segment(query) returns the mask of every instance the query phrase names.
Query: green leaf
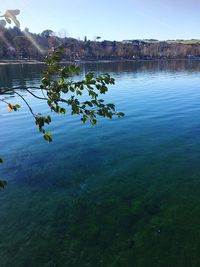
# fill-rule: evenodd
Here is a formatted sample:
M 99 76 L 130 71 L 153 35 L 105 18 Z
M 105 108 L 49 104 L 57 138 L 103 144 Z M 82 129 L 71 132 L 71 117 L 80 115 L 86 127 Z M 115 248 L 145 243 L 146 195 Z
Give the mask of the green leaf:
M 81 118 L 81 121 L 84 123 L 88 120 L 87 116 L 83 116 L 85 117 Z
M 21 106 L 17 104 L 13 105 L 12 104 L 12 109 L 15 111 L 17 111 Z
M 51 135 L 52 137 L 52 132 L 51 131 L 47 131 L 46 134 L 47 135 L 50 137 Z
M 51 133 L 52 132 L 48 131 L 44 134 L 44 138 L 47 142 L 48 140 L 48 143 L 52 142 Z
M 96 119 L 91 119 L 91 123 L 92 125 L 96 125 L 97 121 Z
M 126 115 L 122 112 L 118 112 L 116 115 L 119 117 L 122 117 Z
M 3 180 L 0 180 L 0 188 L 5 189 L 3 188 L 7 187 L 7 181 Z
M 22 107 L 18 104 L 15 105 L 15 107 L 18 109 Z
M 62 114 L 66 114 L 66 109 L 64 108 L 60 108 L 60 113 Z

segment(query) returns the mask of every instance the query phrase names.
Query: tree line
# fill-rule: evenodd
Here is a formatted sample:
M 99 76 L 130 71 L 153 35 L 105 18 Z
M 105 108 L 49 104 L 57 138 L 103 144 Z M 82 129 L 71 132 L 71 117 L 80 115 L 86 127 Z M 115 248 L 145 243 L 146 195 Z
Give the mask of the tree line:
M 88 40 L 85 36 L 84 40 L 79 40 L 67 37 L 62 38 L 56 35 L 50 30 L 46 30 L 39 34 L 29 32 L 28 28 L 22 31 L 18 27 L 10 28 L 0 27 L 0 59 L 35 59 L 39 60 L 52 49 L 60 45 L 63 47 L 65 51 L 63 59 L 71 61 L 78 60 L 118 60 L 149 59 L 166 58 L 172 59 L 200 57 L 200 42 L 190 41 L 191 42 L 175 41 L 177 42 L 150 40 L 129 40 L 120 42 L 114 41 L 99 41 L 100 37 L 94 41 Z

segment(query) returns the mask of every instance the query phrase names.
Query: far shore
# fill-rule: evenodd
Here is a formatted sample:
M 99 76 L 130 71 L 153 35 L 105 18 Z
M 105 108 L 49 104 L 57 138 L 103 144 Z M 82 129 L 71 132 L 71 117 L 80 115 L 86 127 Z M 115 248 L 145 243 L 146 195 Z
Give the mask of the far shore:
M 110 59 L 106 60 L 106 59 L 99 60 L 93 59 L 95 60 L 81 60 L 67 61 L 63 61 L 60 63 L 67 64 L 75 64 L 80 63 L 78 64 L 91 63 L 109 63 L 116 62 L 114 63 L 121 62 L 132 62 L 151 61 L 161 61 L 180 60 L 200 60 L 200 58 L 176 58 L 172 59 L 168 58 L 151 58 L 145 59 L 139 58 L 141 59 Z M 6 60 L 0 60 L 0 65 L 6 65 L 13 64 L 11 65 L 18 64 L 45 64 L 45 62 L 44 61 L 36 60 L 27 60 L 23 59 L 17 60 L 8 60 L 4 59 Z
M 44 62 L 37 60 L 0 60 L 0 65 L 15 64 L 44 64 Z

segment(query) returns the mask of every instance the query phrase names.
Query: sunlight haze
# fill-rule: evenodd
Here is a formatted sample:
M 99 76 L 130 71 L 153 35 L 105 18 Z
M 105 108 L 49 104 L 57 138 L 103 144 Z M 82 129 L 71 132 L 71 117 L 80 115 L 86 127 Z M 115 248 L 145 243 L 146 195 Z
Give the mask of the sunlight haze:
M 30 31 L 38 33 L 46 29 L 50 29 L 59 34 L 82 39 L 85 35 L 92 40 L 97 36 L 107 40 L 141 39 L 152 38 L 163 40 L 170 39 L 199 39 L 199 34 L 197 26 L 200 21 L 199 12 L 200 2 L 196 0 L 189 1 L 173 0 L 147 0 L 141 1 L 137 0 L 133 1 L 129 0 L 122 1 L 104 0 L 100 1 L 84 0 L 78 0 L 70 1 L 62 0 L 58 1 L 18 0 L 5 0 L 1 2 L 1 8 L 2 12 L 7 9 L 13 9 L 17 8 L 21 10 L 20 19 L 22 29 L 28 27 Z

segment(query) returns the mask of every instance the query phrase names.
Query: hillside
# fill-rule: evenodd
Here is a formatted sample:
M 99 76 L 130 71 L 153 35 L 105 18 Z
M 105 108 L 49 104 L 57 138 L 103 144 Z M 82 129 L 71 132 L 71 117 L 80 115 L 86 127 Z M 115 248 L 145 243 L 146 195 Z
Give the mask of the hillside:
M 125 40 L 121 42 L 113 41 L 89 41 L 86 37 L 84 41 L 71 38 L 61 38 L 54 35 L 52 31 L 48 30 L 45 31 L 40 34 L 31 33 L 26 29 L 22 31 L 15 27 L 12 29 L 8 29 L 0 28 L 0 60 L 10 59 L 8 60 L 31 59 L 40 59 L 51 49 L 62 44 L 65 49 L 65 60 L 73 61 L 76 60 L 121 60 L 154 59 L 177 59 L 196 58 L 200 57 L 200 40 L 193 39 L 191 40 L 175 40 L 159 41 L 154 39 L 144 40 Z

